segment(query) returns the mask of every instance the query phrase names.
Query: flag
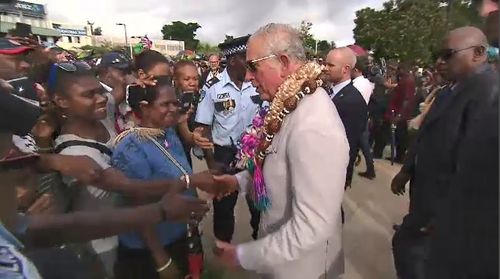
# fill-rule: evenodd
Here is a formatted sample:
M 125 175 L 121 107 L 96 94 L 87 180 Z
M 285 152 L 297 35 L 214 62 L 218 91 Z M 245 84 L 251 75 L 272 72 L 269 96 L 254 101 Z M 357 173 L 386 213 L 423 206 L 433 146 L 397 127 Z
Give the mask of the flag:
M 141 38 L 141 43 L 144 47 L 146 49 L 151 49 L 153 44 L 153 43 L 147 36 L 146 34 L 145 36 Z

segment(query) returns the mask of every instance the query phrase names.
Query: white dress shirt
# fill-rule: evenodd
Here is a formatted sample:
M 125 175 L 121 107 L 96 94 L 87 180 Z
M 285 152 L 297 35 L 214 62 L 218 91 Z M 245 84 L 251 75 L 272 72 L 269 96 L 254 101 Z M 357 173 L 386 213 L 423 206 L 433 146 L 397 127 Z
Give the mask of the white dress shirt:
M 351 79 L 349 79 L 332 86 L 331 90 L 330 94 L 331 93 L 330 97 L 332 98 L 346 86 L 351 82 Z
M 360 92 L 364 99 L 368 105 L 369 101 L 374 89 L 374 84 L 367 79 L 363 76 L 359 76 L 353 80 L 353 86 L 360 91 Z

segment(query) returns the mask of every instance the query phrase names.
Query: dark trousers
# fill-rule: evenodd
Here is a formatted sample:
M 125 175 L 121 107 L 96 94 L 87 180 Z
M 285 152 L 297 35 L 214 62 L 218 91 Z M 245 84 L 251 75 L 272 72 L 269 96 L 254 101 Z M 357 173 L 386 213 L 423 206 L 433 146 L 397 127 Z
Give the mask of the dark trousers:
M 157 267 L 149 249 L 132 249 L 119 245 L 118 250 L 117 261 L 115 265 L 115 279 L 136 279 L 140 278 L 159 279 L 158 272 L 156 271 Z M 176 266 L 184 276 L 188 274 L 188 250 L 187 239 L 184 238 L 169 245 L 164 248 L 173 261 Z
M 369 141 L 369 135 L 368 124 L 367 127 L 363 133 L 360 142 L 360 148 L 365 158 L 366 165 L 367 169 L 367 172 L 375 172 L 374 167 L 373 155 L 371 149 L 371 147 Z
M 403 228 L 399 228 L 395 233 L 392 240 L 394 261 L 398 279 L 425 279 L 425 266 L 428 264 L 430 251 L 430 236 L 419 233 L 411 233 L 407 230 Z
M 404 160 L 408 147 L 409 139 L 409 135 L 408 130 L 407 121 L 401 121 L 397 124 L 395 133 L 396 139 L 396 156 L 395 161 L 400 162 Z
M 234 208 L 236 204 L 238 196 L 238 191 L 230 195 L 219 200 L 213 200 L 214 212 L 214 234 L 217 239 L 227 242 L 231 242 L 234 231 Z M 216 145 L 214 149 L 214 158 L 216 162 L 228 167 L 234 159 L 237 151 L 231 147 L 218 146 Z M 260 220 L 260 212 L 254 208 L 247 199 L 251 216 L 251 224 L 254 234 L 257 233 Z
M 382 158 L 384 149 L 390 139 L 390 123 L 382 118 L 376 118 L 378 119 L 374 119 L 373 124 L 372 132 L 373 136 L 372 137 L 374 142 L 373 153 L 374 158 L 378 159 Z

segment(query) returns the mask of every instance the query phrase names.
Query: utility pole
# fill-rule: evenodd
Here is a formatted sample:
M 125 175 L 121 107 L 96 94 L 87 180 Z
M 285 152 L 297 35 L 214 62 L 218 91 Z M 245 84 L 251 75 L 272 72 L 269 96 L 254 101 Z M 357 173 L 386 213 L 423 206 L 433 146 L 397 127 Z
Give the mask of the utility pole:
M 116 25 L 119 25 L 124 26 L 125 39 L 125 43 L 126 47 L 128 47 L 130 51 L 130 57 L 133 58 L 133 53 L 132 46 L 128 44 L 128 41 L 127 28 L 125 23 L 116 23 Z
M 94 35 L 94 31 L 93 26 L 94 26 L 94 22 L 87 21 L 87 23 L 90 27 L 91 35 Z

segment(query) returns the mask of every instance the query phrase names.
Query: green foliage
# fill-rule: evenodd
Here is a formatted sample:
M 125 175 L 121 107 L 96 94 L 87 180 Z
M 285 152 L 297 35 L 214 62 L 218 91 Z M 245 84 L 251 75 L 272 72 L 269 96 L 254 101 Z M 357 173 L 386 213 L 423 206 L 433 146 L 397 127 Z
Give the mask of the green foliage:
M 196 50 L 197 53 L 206 55 L 219 52 L 219 50 L 217 46 L 214 46 L 208 43 L 200 42 Z
M 313 25 L 310 21 L 302 20 L 301 24 L 298 30 L 299 30 L 308 57 L 317 56 L 323 57 L 327 55 L 328 51 L 333 48 L 335 48 L 335 44 L 333 41 L 329 42 L 325 40 L 319 40 L 315 38 L 311 33 L 311 29 Z M 317 48 L 317 55 L 316 52 L 316 46 Z M 317 42 L 317 47 L 316 45 Z
M 371 8 L 365 8 L 356 12 L 354 38 L 357 44 L 365 48 L 374 50 L 376 58 L 394 59 L 403 62 L 421 65 L 432 63 L 432 54 L 438 50 L 447 31 L 460 26 L 471 25 L 481 25 L 481 20 L 471 6 L 471 1 L 454 0 L 452 6 L 447 7 L 447 1 L 429 0 L 390 0 L 385 2 L 382 10 L 375 10 Z
M 163 39 L 167 39 L 183 41 L 185 42 L 185 48 L 191 50 L 196 50 L 200 40 L 195 39 L 196 35 L 196 31 L 201 27 L 198 23 L 194 22 L 185 23 L 180 21 L 175 21 L 170 24 L 164 25 L 162 29 Z
M 102 28 L 100 27 L 95 27 L 97 28 L 93 29 L 93 35 L 99 36 L 102 35 Z

